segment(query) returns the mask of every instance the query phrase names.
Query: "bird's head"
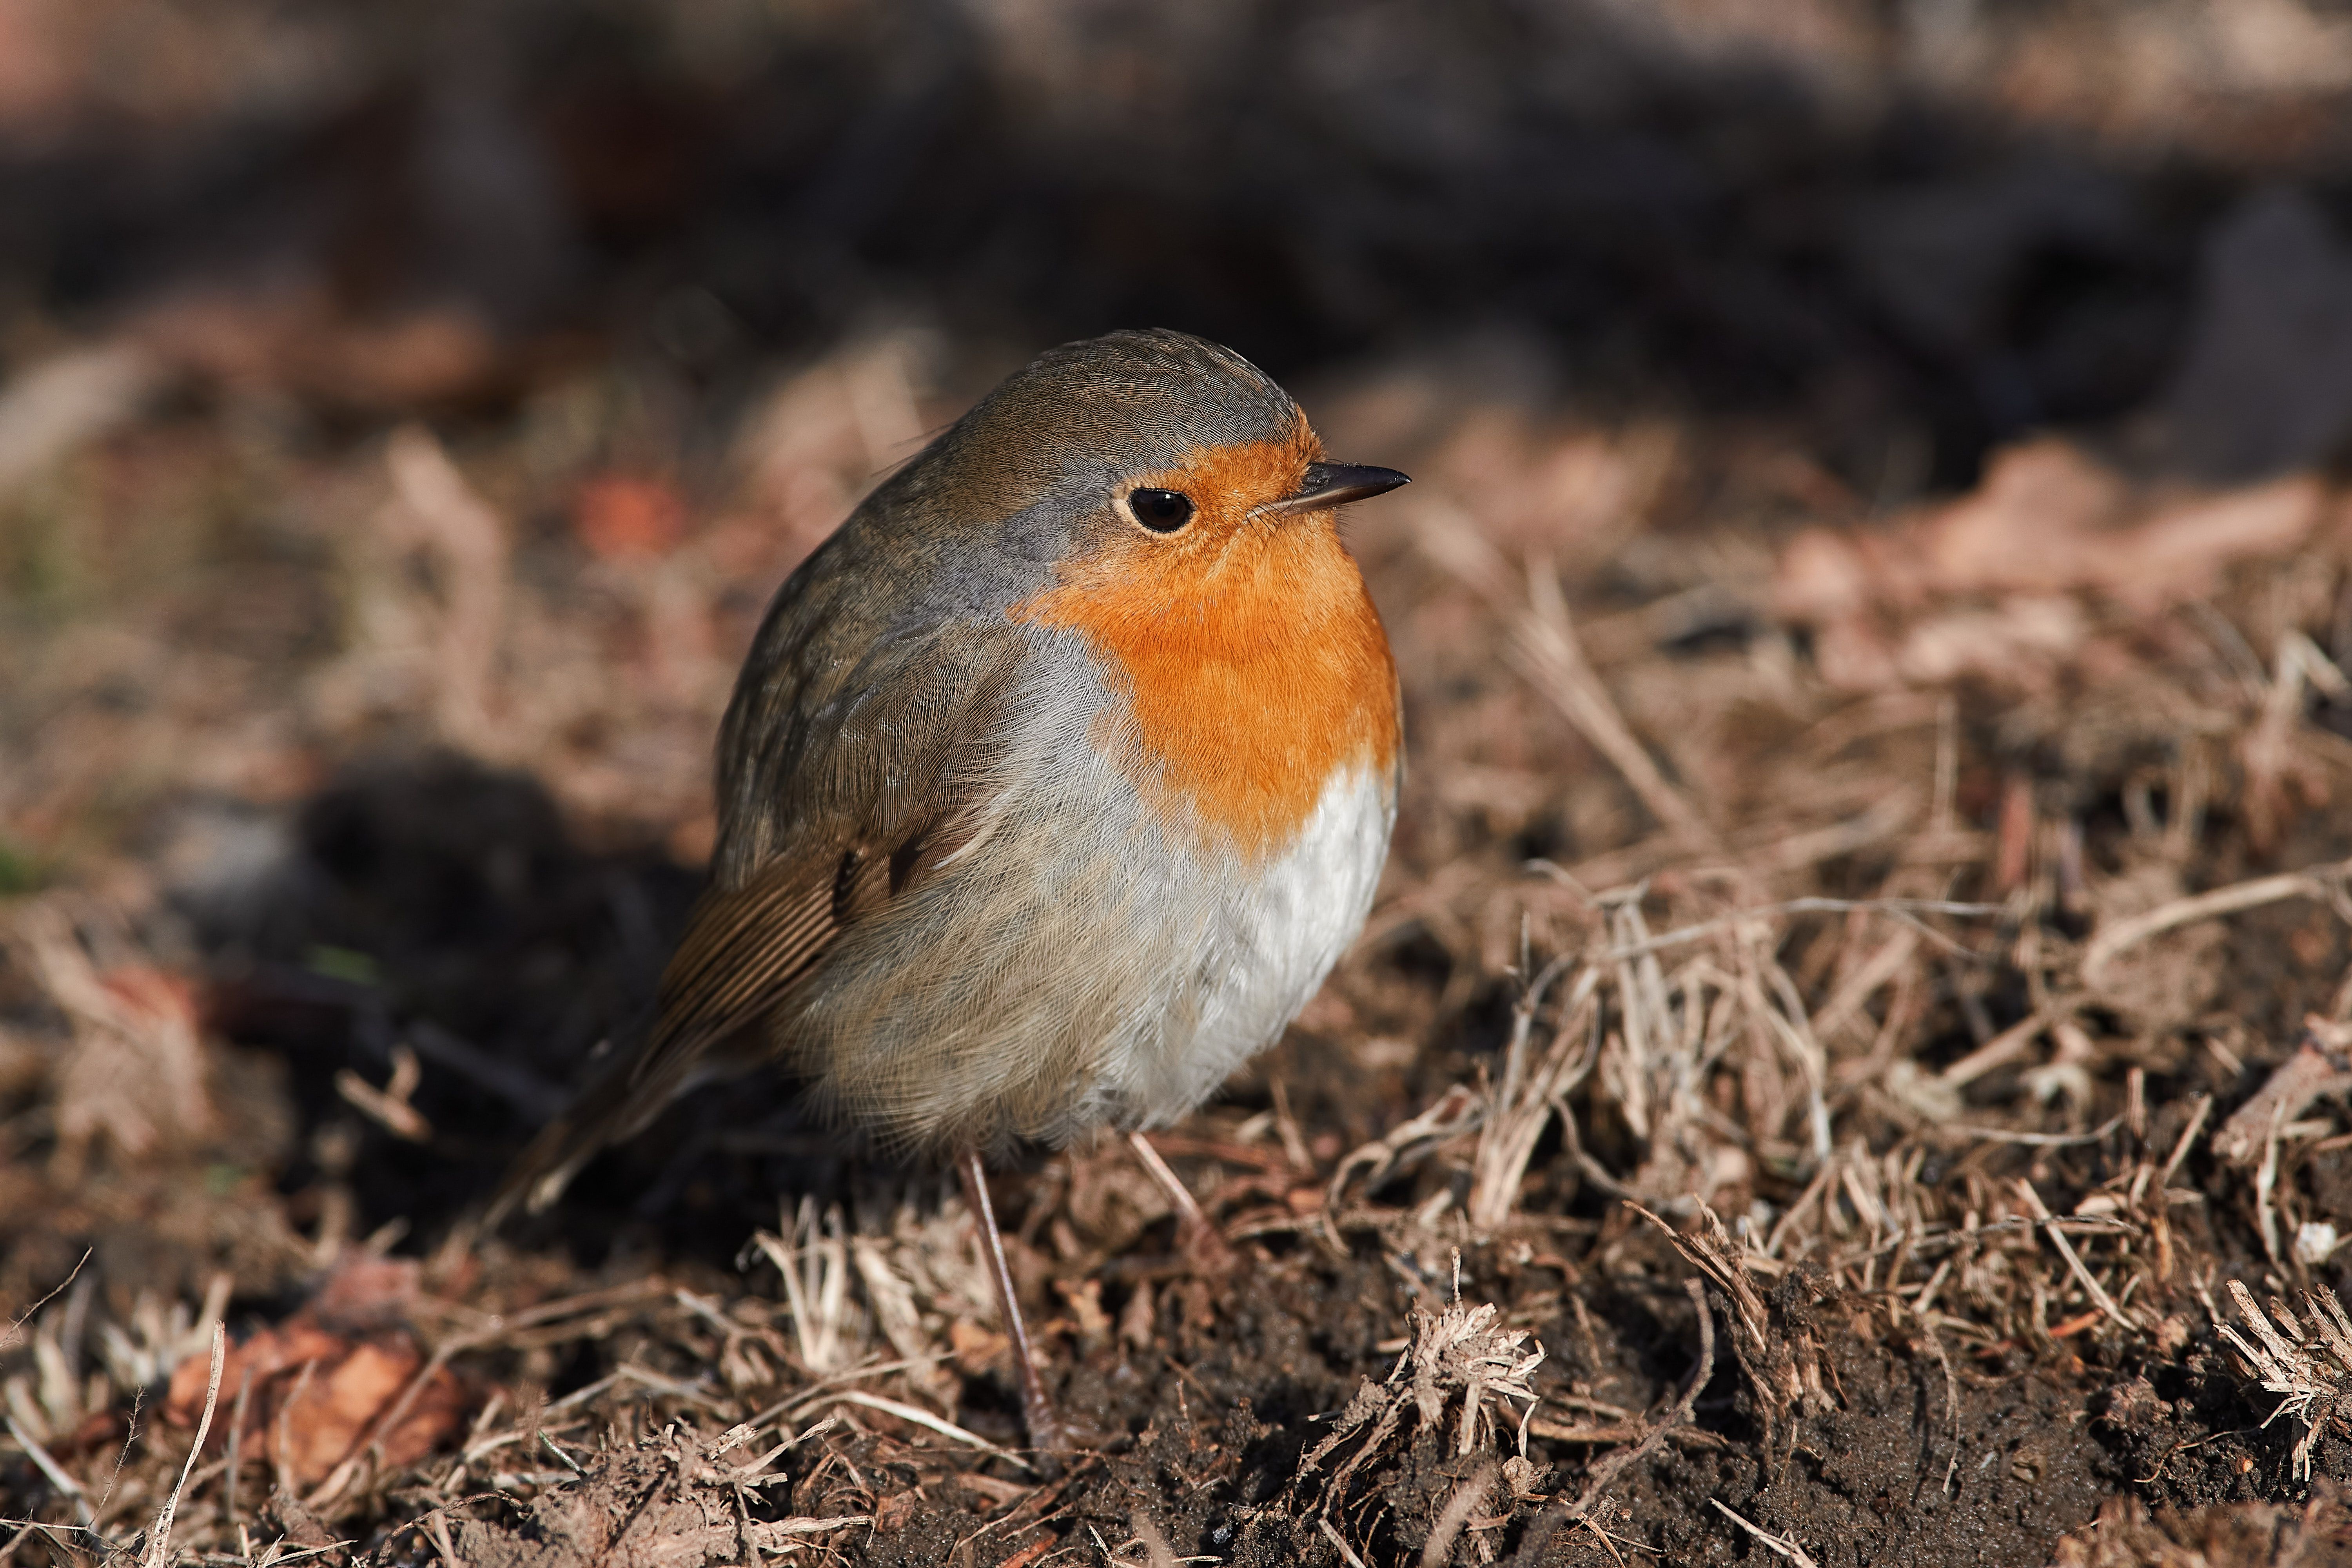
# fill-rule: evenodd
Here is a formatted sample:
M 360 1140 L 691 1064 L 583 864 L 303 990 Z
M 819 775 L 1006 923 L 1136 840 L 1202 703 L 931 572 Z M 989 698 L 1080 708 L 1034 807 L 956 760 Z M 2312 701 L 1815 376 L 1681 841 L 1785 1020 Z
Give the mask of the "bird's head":
M 997 531 L 1009 552 L 1049 566 L 1063 583 L 1083 581 L 1173 606 L 1211 592 L 1229 574 L 1302 543 L 1301 531 L 1336 540 L 1334 508 L 1407 483 L 1395 469 L 1332 463 L 1296 401 L 1241 355 L 1193 336 L 1168 331 L 1126 331 L 1053 349 L 1003 383 L 944 436 L 919 464 L 926 512 L 953 515 L 959 527 Z

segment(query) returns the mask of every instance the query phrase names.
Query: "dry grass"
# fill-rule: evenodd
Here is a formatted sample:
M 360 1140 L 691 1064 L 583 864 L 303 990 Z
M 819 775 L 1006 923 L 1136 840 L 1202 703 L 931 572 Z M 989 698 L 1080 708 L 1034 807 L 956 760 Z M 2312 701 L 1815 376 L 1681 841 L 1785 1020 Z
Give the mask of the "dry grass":
M 1364 1236 L 1425 1278 L 1454 1250 L 1548 1237 L 1579 1190 L 1646 1209 L 1715 1289 L 1771 1447 L 1836 1400 L 1814 1331 L 1767 1298 L 1787 1278 L 1961 1357 L 2110 1336 L 2176 1352 L 2210 1325 L 2303 1426 L 2298 1468 L 2335 1405 L 2334 1342 L 2264 1318 L 2232 1280 L 2252 1340 L 2211 1319 L 2217 1210 L 2249 1217 L 2274 1277 L 2298 1285 L 2333 1246 L 2281 1173 L 2336 1135 L 2337 1018 L 2318 1018 L 2265 1089 L 2211 1130 L 2225 1186 L 2175 1185 L 2210 1115 L 2158 1117 L 2147 1078 L 2254 1048 L 2221 1017 L 2217 932 L 2249 912 L 2298 900 L 2324 913 L 2345 906 L 2338 862 L 2210 884 L 2210 824 L 2225 805 L 2284 836 L 2294 800 L 2341 795 L 2351 752 L 2305 717 L 2343 679 L 2313 639 L 2345 570 L 2336 534 L 2297 533 L 2293 552 L 2234 565 L 2226 538 L 2207 570 L 2225 608 L 2149 609 L 2126 581 L 2075 585 L 2071 636 L 1956 681 L 1843 692 L 1789 657 L 1792 614 L 1731 655 L 1681 656 L 1570 610 L 1553 567 L 1486 542 L 1478 492 L 1436 493 L 1363 525 L 1374 566 L 1426 546 L 1454 570 L 1391 610 L 1415 694 L 1498 655 L 1474 734 L 1443 716 L 1423 731 L 1418 813 L 1368 952 L 1413 933 L 1447 950 L 1456 978 L 1423 1026 L 1443 1031 L 1481 974 L 1515 973 L 1504 1042 L 1489 1064 L 1352 1153 L 1318 1161 L 1280 1117 L 1174 1149 L 1253 1178 L 1211 1193 L 1238 1238 L 1305 1233 L 1344 1249 Z M 725 1428 L 768 1445 L 822 1417 L 818 1450 L 864 1430 L 922 1435 L 1027 1495 L 1023 1463 L 957 1420 L 961 1379 L 1002 1359 L 969 1226 L 955 1206 L 899 1201 L 867 1213 L 803 1201 L 755 1246 L 778 1289 L 720 1300 L 669 1287 L 509 1312 L 458 1285 L 402 1297 L 424 1351 L 304 1418 L 347 1425 L 347 1447 L 309 1480 L 256 1414 L 307 1410 L 281 1368 L 268 1387 L 231 1389 L 243 1467 L 268 1466 L 325 1522 L 419 1516 L 490 1488 L 521 1502 L 581 1484 L 581 1446 L 617 1457 Z M 691 837 L 690 776 L 643 773 L 644 738 L 707 723 L 725 682 L 716 602 L 724 524 L 624 588 L 592 554 L 552 593 L 519 572 L 508 522 L 431 437 L 412 427 L 389 442 L 357 584 L 354 640 L 293 689 L 299 723 L 333 731 L 375 705 L 414 713 L 442 741 L 538 765 L 583 816 L 625 796 Z M 59 1023 L 30 1032 L 60 1181 L 94 1154 L 127 1161 L 208 1130 L 192 1016 L 141 945 L 156 898 L 125 867 L 110 903 L 75 890 L 19 901 L 7 912 L 17 978 Z M 60 1460 L 47 1448 L 200 1352 L 220 1304 L 152 1306 L 119 1323 L 79 1294 L 35 1315 L 7 1383 L 13 1439 L 50 1480 L 43 1531 L 113 1549 L 266 1555 L 229 1490 L 232 1466 L 149 1424 L 120 1478 L 103 1443 Z M 1300 1463 L 1325 1512 L 1411 1415 L 1456 1452 L 1523 1447 L 1540 1355 L 1489 1306 L 1416 1309 L 1411 1345 Z M 581 1339 L 615 1347 L 606 1376 L 554 1405 L 498 1391 L 404 1465 L 386 1464 L 383 1439 L 436 1375 Z M 1521 868 L 1485 849 L 1521 800 L 1603 823 L 1583 853 Z M 420 1058 L 404 1050 L 383 1088 L 346 1070 L 345 1100 L 400 1137 L 430 1136 L 411 1103 Z M 865 1528 L 878 1498 L 752 1521 L 775 1552 Z M 2021 771 L 2030 746 L 2072 747 L 2071 788 L 2120 802 L 2120 827 L 2100 827 Z M 1902 603 L 1848 602 L 1816 626 L 1919 625 L 1974 591 L 1928 583 Z M 1150 1312 L 1118 1325 L 1083 1279 L 1061 1287 L 1071 1333 L 1150 1342 Z M 603 760 L 556 762 L 585 701 L 609 715 Z M 1116 1244 L 1160 1213 L 1144 1184 L 1088 1227 Z M 639 639 L 617 682 L 586 625 L 616 616 Z M 62 810 L 38 776 L 18 780 L 16 820 Z M 871 460 L 864 446 L 802 456 L 820 474 Z M 1780 571 L 1801 575 L 1822 545 L 1797 539 Z M 865 348 L 823 375 L 882 375 Z M 1469 605 L 1490 644 L 1446 637 Z M 1486 1492 L 1444 1513 L 1458 1534 Z M 310 1261 L 350 1245 L 321 1229 Z
M 1475 736 L 1446 717 L 1423 727 L 1417 815 L 1357 977 L 1411 933 L 1449 953 L 1456 977 L 1421 1026 L 1444 1032 L 1480 975 L 1507 973 L 1507 1018 L 1498 1049 L 1465 1080 L 1351 1152 L 1317 1155 L 1281 1101 L 1165 1146 L 1194 1167 L 1235 1238 L 1318 1237 L 1343 1251 L 1368 1238 L 1407 1275 L 1441 1279 L 1463 1249 L 1547 1246 L 1564 1216 L 1623 1203 L 1645 1211 L 1716 1294 L 1768 1447 L 1782 1456 L 1810 1417 L 1840 1399 L 1821 1336 L 1801 1300 L 1873 1314 L 1887 1332 L 1950 1357 L 2062 1357 L 2079 1337 L 2168 1357 L 2218 1333 L 2245 1357 L 2246 1375 L 2301 1427 L 2299 1472 L 2332 1415 L 2351 1360 L 2322 1287 L 2266 1316 L 2236 1279 L 2220 1280 L 2234 1234 L 2254 1238 L 2275 1289 L 2305 1285 L 2335 1235 L 2286 1174 L 2342 1142 L 2344 992 L 2231 1115 L 2210 1097 L 2152 1105 L 2151 1075 L 2191 1080 L 2261 1047 L 2216 1010 L 2228 924 L 2299 901 L 2325 921 L 2345 906 L 2342 865 L 2213 880 L 2212 822 L 2267 790 L 2289 801 L 2341 795 L 2347 747 L 2311 725 L 2312 695 L 2341 685 L 2310 618 L 2333 602 L 2346 565 L 2334 533 L 2289 554 L 2214 568 L 2221 605 L 2148 611 L 2116 584 L 2078 588 L 2074 639 L 1954 684 L 1835 690 L 1788 656 L 1800 622 L 1768 625 L 1742 651 L 1693 658 L 1571 616 L 1555 574 L 1476 540 L 1478 496 L 1461 491 L 1365 524 L 1371 561 L 1431 542 L 1463 568 L 1393 609 L 1404 665 L 1423 692 L 1500 654 L 1515 683 L 1487 685 Z M 466 1500 L 496 1493 L 551 1530 L 563 1497 L 669 1465 L 705 1530 L 730 1531 L 770 1555 L 827 1551 L 872 1527 L 887 1499 L 873 1491 L 845 1442 L 916 1443 L 919 1464 L 1019 1507 L 1038 1495 L 1024 1461 L 958 1419 L 965 1380 L 1002 1363 L 969 1221 L 908 1194 L 875 1207 L 801 1202 L 750 1251 L 771 1269 L 728 1297 L 652 1280 L 520 1310 L 448 1255 L 393 1288 L 385 1304 L 416 1347 L 372 1381 L 339 1371 L 382 1339 L 351 1322 L 325 1331 L 331 1342 L 226 1392 L 205 1417 L 231 1436 L 200 1457 L 156 1389 L 201 1362 L 229 1284 L 203 1304 L 150 1300 L 123 1320 L 71 1290 L 26 1322 L 9 1352 L 10 1432 L 46 1482 L 26 1523 L 66 1550 L 284 1562 L 346 1528 L 388 1542 L 382 1521 L 462 1561 L 491 1550 Z M 565 588 L 551 594 L 516 572 L 504 523 L 432 439 L 413 429 L 387 448 L 384 505 L 410 521 L 373 532 L 358 639 L 297 688 L 296 703 L 346 712 L 353 692 L 373 689 L 446 739 L 519 759 L 559 743 L 582 700 L 562 672 L 588 657 Z M 1542 1353 L 1501 1307 L 1413 1308 L 1408 1342 L 1385 1382 L 1369 1382 L 1297 1468 L 1300 1507 L 1363 1540 L 1365 1499 L 1349 1491 L 1361 1468 L 1420 1430 L 1465 1457 L 1501 1450 L 1452 1493 L 1426 1540 L 1439 1561 L 1477 1520 L 1548 1504 L 1585 1523 L 1613 1476 L 1667 1439 L 1673 1412 L 1647 1423 L 1553 1418 Z M 142 945 L 157 913 L 134 866 L 106 896 L 50 893 L 8 910 L 21 1025 L 58 1181 L 99 1157 L 135 1162 L 165 1140 L 202 1141 L 208 1114 L 192 1018 Z M 685 647 L 719 647 L 715 602 L 631 598 L 596 607 L 655 636 L 618 688 L 656 733 L 708 718 L 723 683 L 724 659 L 679 665 L 662 616 L 683 616 Z M 1149 1184 L 1116 1175 L 1116 1160 L 1070 1181 L 1074 1255 L 1099 1267 L 1165 1212 Z M 1521 866 L 1490 847 L 1525 801 L 1612 826 L 1580 853 Z M 1149 1347 L 1156 1327 L 1148 1282 L 1114 1321 L 1097 1284 L 1068 1271 L 1057 1334 Z M 412 1104 L 419 1056 L 404 1049 L 383 1086 L 347 1069 L 337 1089 L 355 1112 L 405 1138 L 432 1135 Z M 557 1402 L 493 1369 L 579 1342 L 611 1369 Z M 446 1368 L 469 1391 L 394 1463 L 386 1440 Z M 2059 745 L 2074 798 L 2120 801 L 2106 826 L 2022 771 L 2031 745 Z M 802 1452 L 792 1510 L 725 1454 Z M 84 1435 L 141 1387 L 150 1390 L 126 1461 Z M 572 810 L 646 795 L 598 780 L 596 767 L 551 770 Z M 1583 1479 L 1556 1493 L 1525 1450 L 1529 1432 L 1571 1445 Z M 352 1245 L 327 1214 L 288 1266 L 330 1263 Z M 1443 636 L 1473 605 L 1493 647 Z M 1934 594 L 1904 606 L 1848 606 L 1849 616 L 1939 614 Z M 390 569 L 407 549 L 449 569 L 415 581 Z M 2215 1181 L 2179 1184 L 2209 1133 Z M 715 568 L 674 557 L 660 569 L 672 583 Z M 2290 804 L 2266 831 L 2283 842 L 2298 821 Z M 2244 1331 L 2217 1319 L 2226 1281 Z

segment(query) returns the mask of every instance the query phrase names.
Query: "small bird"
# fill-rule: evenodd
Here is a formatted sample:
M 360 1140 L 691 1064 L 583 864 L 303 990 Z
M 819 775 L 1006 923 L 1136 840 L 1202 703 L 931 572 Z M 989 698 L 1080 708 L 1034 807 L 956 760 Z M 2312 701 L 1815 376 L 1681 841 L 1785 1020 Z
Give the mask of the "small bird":
M 1127 331 L 1054 348 L 1010 377 L 877 489 L 778 590 L 745 661 L 719 733 L 712 880 L 665 973 L 652 1030 L 525 1152 L 491 1211 L 544 1206 L 598 1147 L 636 1132 L 676 1095 L 713 1076 L 768 1068 L 800 1082 L 815 1107 L 902 1154 L 955 1163 L 983 1235 L 1014 1352 L 1032 1443 L 1050 1450 L 1061 1436 L 1022 1325 L 986 1186 L 984 1162 L 1117 1127 L 1196 1224 L 1199 1208 L 1139 1134 L 1185 1116 L 1295 1018 L 1362 926 L 1387 853 L 1401 781 L 1400 691 L 1382 625 L 1338 528 L 1335 508 L 1407 483 L 1394 469 L 1333 463 L 1294 399 L 1236 353 L 1175 331 Z

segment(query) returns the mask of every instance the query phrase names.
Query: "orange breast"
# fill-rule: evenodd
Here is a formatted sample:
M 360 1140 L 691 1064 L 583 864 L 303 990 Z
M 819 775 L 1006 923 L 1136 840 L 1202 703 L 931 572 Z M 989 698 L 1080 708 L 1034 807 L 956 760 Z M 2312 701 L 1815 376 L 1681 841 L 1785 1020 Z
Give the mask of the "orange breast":
M 1200 511 L 1181 535 L 1161 539 L 1130 529 L 1093 556 L 1064 567 L 1057 584 L 1013 609 L 1016 619 L 1078 631 L 1131 696 L 1134 721 L 1124 763 L 1137 784 L 1175 816 L 1183 809 L 1253 862 L 1276 855 L 1296 837 L 1335 771 L 1349 765 L 1392 769 L 1399 739 L 1395 672 L 1384 632 L 1353 559 L 1339 542 L 1334 514 L 1250 519 L 1247 508 L 1294 488 L 1313 438 L 1302 426 L 1300 442 L 1223 448 L 1138 482 L 1185 489 Z

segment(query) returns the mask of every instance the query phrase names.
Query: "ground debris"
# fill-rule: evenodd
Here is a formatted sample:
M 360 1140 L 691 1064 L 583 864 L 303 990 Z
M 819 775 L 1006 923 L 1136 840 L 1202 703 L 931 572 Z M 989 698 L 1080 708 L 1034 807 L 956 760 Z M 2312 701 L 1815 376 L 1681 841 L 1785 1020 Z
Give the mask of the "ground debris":
M 1465 1304 L 1458 1295 L 1454 1300 L 1434 1310 L 1417 1305 L 1409 1312 L 1414 1337 L 1382 1384 L 1363 1381 L 1328 1434 L 1304 1454 L 1288 1489 L 1302 1510 L 1331 1532 L 1331 1515 L 1349 1512 L 1351 1483 L 1360 1472 L 1424 1447 L 1454 1456 L 1446 1500 L 1437 1508 L 1422 1542 L 1425 1562 L 1441 1563 L 1473 1516 L 1485 1512 L 1499 1480 L 1507 1480 L 1499 1523 L 1522 1504 L 1549 1500 L 1533 1487 L 1542 1474 L 1527 1460 L 1528 1420 L 1539 1398 L 1528 1381 L 1546 1358 L 1544 1350 L 1527 1332 L 1502 1327 L 1494 1303 Z M 1309 1484 L 1327 1458 L 1359 1435 L 1362 1436 L 1319 1489 Z M 1489 1447 L 1497 1441 L 1510 1450 L 1507 1470 L 1498 1465 Z M 1460 1411 L 1448 1439 L 1444 1414 L 1458 1399 Z M 1507 1438 L 1503 1420 L 1515 1403 L 1520 1405 Z
M 2352 1091 L 2352 1059 L 2347 1059 L 2344 1047 L 2352 1043 L 2352 1031 L 2315 1019 L 2317 1028 L 2307 1028 L 2298 1045 L 2256 1092 L 2230 1115 L 2213 1137 L 2214 1152 L 2235 1164 L 2250 1168 L 2258 1164 L 2282 1125 L 2294 1121 L 2318 1098 Z
M 1769 1293 L 1758 1287 L 1742 1251 L 1734 1245 L 1713 1210 L 1701 1205 L 1702 1230 L 1678 1232 L 1648 1210 L 1638 1211 L 1669 1237 L 1677 1250 L 1721 1292 L 1728 1310 L 1732 1348 L 1753 1394 L 1767 1452 L 1775 1454 L 1774 1463 L 1785 1462 L 1797 1440 L 1795 1421 L 1820 1415 L 1836 1404 L 1825 1377 L 1828 1363 L 1812 1310 L 1831 1300 L 1835 1293 L 1819 1270 L 1792 1272 Z
M 543 1489 L 524 1507 L 494 1509 L 492 1517 L 432 1515 L 390 1538 L 371 1558 L 373 1568 L 389 1568 L 419 1561 L 420 1547 L 437 1546 L 435 1521 L 467 1568 L 695 1568 L 706 1563 L 751 1562 L 801 1546 L 829 1546 L 874 1524 L 873 1511 L 807 1517 L 780 1508 L 753 1465 L 729 1459 L 730 1443 L 673 1426 L 627 1447 L 589 1457 L 575 1479 Z
M 2268 1392 L 2284 1396 L 2263 1425 L 2289 1415 L 2305 1429 L 2294 1448 L 2294 1467 L 2298 1479 L 2310 1475 L 2313 1447 L 2329 1423 L 2345 1419 L 2347 1389 L 2352 1389 L 2352 1322 L 2333 1289 L 2323 1284 L 2303 1294 L 2304 1316 L 2299 1318 L 2275 1296 L 2267 1317 L 2243 1283 L 2232 1279 L 2227 1288 L 2252 1340 L 2226 1323 L 2216 1327 L 2244 1359 L 2246 1373 Z
M 2352 1552 L 2352 1513 L 2336 1484 L 2322 1479 L 2298 1506 L 2264 1503 L 2215 1503 L 2189 1510 L 2151 1510 L 2136 1496 L 2116 1497 L 2101 1506 L 2096 1521 L 2057 1542 L 2053 1568 L 2321 1568 L 2343 1563 Z
M 356 1254 L 347 1257 L 310 1302 L 278 1323 L 257 1331 L 229 1352 L 224 1372 L 224 1420 L 216 1426 L 207 1451 L 226 1450 L 232 1433 L 271 1465 L 282 1479 L 311 1488 L 359 1456 L 362 1443 L 383 1468 L 397 1471 L 432 1453 L 456 1435 L 475 1400 L 466 1384 L 439 1360 L 429 1362 L 401 1319 L 415 1290 L 415 1266 Z M 184 1428 L 196 1426 L 206 1393 L 208 1359 L 191 1353 L 172 1373 L 161 1414 L 165 1422 Z
M 1380 1450 L 1398 1427 L 1408 1407 L 1416 1415 L 1420 1432 L 1439 1432 L 1446 1406 L 1458 1399 L 1461 1405 L 1451 1448 L 1465 1455 L 1501 1435 L 1503 1419 L 1515 1401 L 1523 1403 L 1516 1427 L 1516 1447 L 1523 1458 L 1526 1445 L 1525 1418 L 1540 1399 L 1528 1381 L 1545 1358 L 1544 1349 L 1527 1332 L 1501 1327 L 1494 1303 L 1466 1304 L 1458 1300 L 1434 1311 L 1416 1305 L 1410 1312 L 1415 1336 L 1383 1384 L 1365 1380 L 1346 1408 L 1334 1418 L 1334 1430 L 1305 1454 L 1300 1477 L 1313 1473 L 1334 1449 L 1370 1424 L 1371 1434 L 1335 1475 L 1335 1487 Z

